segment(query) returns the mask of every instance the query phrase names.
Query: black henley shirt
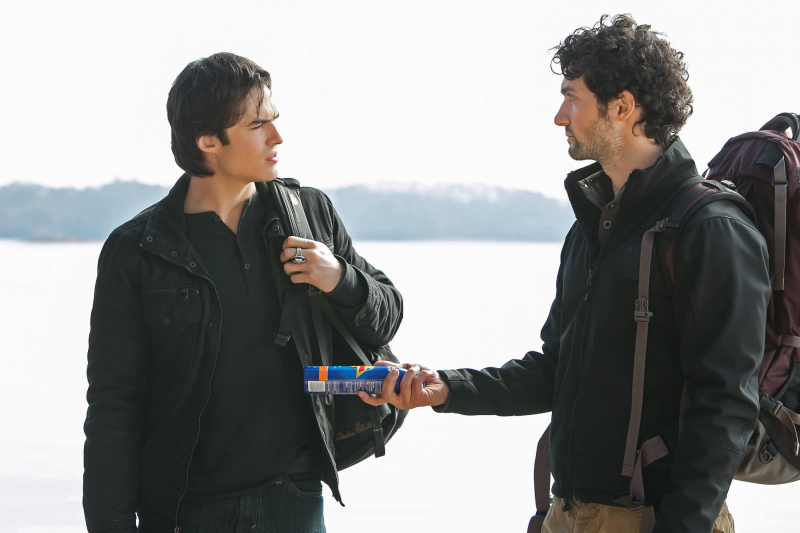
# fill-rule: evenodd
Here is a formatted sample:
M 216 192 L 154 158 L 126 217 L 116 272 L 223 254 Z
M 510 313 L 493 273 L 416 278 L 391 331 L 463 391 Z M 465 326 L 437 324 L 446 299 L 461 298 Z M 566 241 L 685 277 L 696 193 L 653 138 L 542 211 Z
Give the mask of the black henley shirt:
M 292 342 L 281 348 L 274 343 L 273 336 L 281 318 L 281 307 L 273 280 L 263 234 L 267 222 L 265 201 L 256 194 L 245 203 L 236 234 L 213 211 L 186 215 L 186 235 L 198 252 L 215 286 L 222 308 L 221 340 L 211 384 L 211 397 L 201 417 L 200 438 L 190 463 L 188 488 L 184 500 L 196 500 L 227 497 L 254 492 L 271 483 L 303 458 L 321 456 L 321 441 L 309 397 L 302 392 L 303 367 Z M 349 266 L 346 278 L 334 292 L 348 297 L 366 300 L 366 289 Z

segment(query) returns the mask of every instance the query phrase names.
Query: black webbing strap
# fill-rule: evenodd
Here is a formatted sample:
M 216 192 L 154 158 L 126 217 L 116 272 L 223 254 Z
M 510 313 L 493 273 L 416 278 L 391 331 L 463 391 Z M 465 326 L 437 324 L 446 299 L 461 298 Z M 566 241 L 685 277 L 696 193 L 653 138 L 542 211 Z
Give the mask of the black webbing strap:
M 368 412 L 373 429 L 375 441 L 375 458 L 385 456 L 385 439 L 378 410 L 376 406 L 369 406 Z
M 325 336 L 320 308 L 322 309 L 339 332 L 366 366 L 373 366 L 369 360 L 326 298 L 322 293 L 317 290 L 308 292 L 313 322 L 320 352 L 323 360 L 331 360 L 326 356 L 327 346 L 324 341 Z M 375 457 L 385 456 L 385 438 L 377 406 L 369 406 L 365 404 L 367 408 L 374 434 L 375 444 Z
M 313 235 L 308 224 L 302 205 L 298 191 L 288 187 L 281 181 L 276 179 L 268 182 L 269 189 L 281 213 L 285 214 L 289 229 L 289 233 L 294 236 L 313 240 Z M 291 338 L 291 328 L 294 311 L 302 287 L 290 283 L 284 298 L 282 313 L 278 330 L 275 335 L 275 343 L 283 348 Z
M 319 303 L 322 309 L 328 318 L 351 348 L 359 358 L 363 362 L 365 366 L 372 366 L 373 364 L 364 352 L 347 327 L 333 308 L 328 300 L 324 295 L 319 294 Z
M 302 289 L 294 284 L 287 288 L 283 304 L 283 308 L 278 330 L 275 335 L 274 342 L 281 347 L 285 347 L 291 337 L 291 327 L 294 310 L 298 297 L 298 292 Z
M 787 220 L 786 216 L 787 206 L 787 192 L 788 186 L 785 161 L 783 156 L 773 168 L 773 183 L 775 195 L 774 206 L 774 221 L 775 243 L 774 265 L 775 269 L 773 290 L 784 290 L 786 243 L 786 238 Z
M 288 187 L 279 180 L 268 181 L 270 190 L 273 194 L 278 205 L 281 210 L 286 216 L 290 234 L 291 235 L 307 239 L 312 239 L 314 238 L 307 221 L 298 190 Z
M 327 348 L 320 309 L 321 306 L 329 319 L 366 367 L 372 364 L 345 325 L 319 290 L 310 286 L 309 297 L 313 322 L 322 360 L 332 360 L 326 356 Z M 298 191 L 287 186 L 279 180 L 271 180 L 269 186 L 282 212 L 286 214 L 290 234 L 301 238 L 314 239 L 307 220 Z M 275 343 L 284 346 L 290 338 L 291 325 L 295 306 L 302 286 L 291 284 L 286 293 L 279 329 L 275 337 Z M 375 438 L 375 457 L 385 456 L 385 438 L 377 406 L 364 405 L 367 407 Z

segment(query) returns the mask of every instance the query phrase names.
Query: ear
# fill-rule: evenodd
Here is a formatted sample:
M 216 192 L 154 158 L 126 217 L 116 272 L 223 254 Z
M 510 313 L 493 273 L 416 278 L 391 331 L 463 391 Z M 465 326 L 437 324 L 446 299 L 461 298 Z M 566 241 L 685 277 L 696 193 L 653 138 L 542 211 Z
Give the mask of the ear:
M 624 89 L 617 98 L 609 102 L 608 107 L 609 116 L 613 119 L 622 122 L 626 122 L 638 115 L 637 111 L 635 98 L 630 91 Z
M 206 153 L 216 153 L 218 148 L 221 143 L 217 137 L 212 135 L 205 135 L 197 138 L 197 145 L 200 150 Z

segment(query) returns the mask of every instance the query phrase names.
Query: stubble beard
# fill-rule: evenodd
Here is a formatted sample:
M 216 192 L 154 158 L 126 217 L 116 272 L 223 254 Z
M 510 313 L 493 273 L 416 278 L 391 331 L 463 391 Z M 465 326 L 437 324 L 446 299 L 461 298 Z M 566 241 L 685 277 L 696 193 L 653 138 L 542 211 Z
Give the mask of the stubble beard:
M 568 151 L 569 155 L 575 160 L 593 160 L 602 163 L 615 160 L 622 150 L 622 142 L 621 137 L 608 118 L 600 116 L 585 131 L 583 141 L 578 141 L 576 137 L 572 137 L 573 141 L 570 145 Z

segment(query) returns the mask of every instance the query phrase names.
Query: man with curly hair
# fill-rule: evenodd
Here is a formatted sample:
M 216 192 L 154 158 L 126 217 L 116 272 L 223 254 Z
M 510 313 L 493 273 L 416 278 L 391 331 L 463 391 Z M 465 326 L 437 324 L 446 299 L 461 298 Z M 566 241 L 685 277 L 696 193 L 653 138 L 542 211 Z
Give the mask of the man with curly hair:
M 682 221 L 673 255 L 674 285 L 660 259 L 651 261 L 649 310 L 655 312 L 649 322 L 639 431 L 631 433 L 637 449 L 657 435 L 665 445 L 667 455 L 642 468 L 643 494 L 636 494 L 631 479 L 637 477 L 624 455 L 631 419 L 637 322 L 632 315 L 638 296 L 640 252 L 644 232 L 666 217 L 676 198 L 701 180 L 691 156 L 677 135 L 693 109 L 684 57 L 659 34 L 623 14 L 573 32 L 556 49 L 552 64 L 560 69 L 563 100 L 554 122 L 565 130 L 571 158 L 596 162 L 569 174 L 564 183 L 577 219 L 563 245 L 555 300 L 541 334 L 543 349 L 495 368 L 434 371 L 409 363 L 398 395 L 392 391 L 398 373 L 390 372 L 379 399 L 360 394 L 367 403 L 391 402 L 402 409 L 430 405 L 437 411 L 463 414 L 524 415 L 553 411 L 549 435 L 549 466 L 554 479 L 554 500 L 543 520 L 543 532 L 733 532 L 733 522 L 723 502 L 754 427 L 758 412 L 756 380 L 764 343 L 764 326 L 770 291 L 766 243 L 747 216 L 728 200 L 704 204 Z

